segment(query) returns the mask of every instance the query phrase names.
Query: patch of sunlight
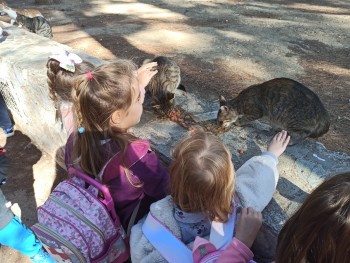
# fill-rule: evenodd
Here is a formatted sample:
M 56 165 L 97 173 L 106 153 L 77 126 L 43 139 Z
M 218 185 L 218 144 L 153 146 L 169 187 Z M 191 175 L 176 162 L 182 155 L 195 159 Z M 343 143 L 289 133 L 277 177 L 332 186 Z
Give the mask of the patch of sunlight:
M 68 24 L 56 26 L 54 28 L 54 32 L 52 33 L 56 34 L 61 33 L 65 34 L 72 33 L 72 32 L 75 33 L 74 31 L 80 30 L 80 27 L 73 23 Z
M 83 39 L 84 40 L 91 38 L 92 38 L 90 35 L 85 32 L 81 30 L 66 30 L 68 31 L 55 32 L 54 38 L 60 40 L 59 42 L 63 44 L 68 44 L 77 40 Z
M 236 58 L 232 59 L 226 59 L 225 62 L 225 66 L 230 69 L 234 72 L 240 72 L 240 71 L 251 76 L 253 76 L 259 79 L 265 79 L 267 75 L 268 76 L 270 75 L 263 66 L 255 62 L 248 58 Z
M 349 29 L 350 17 L 350 15 L 346 15 L 330 14 L 324 14 L 321 16 L 325 19 L 323 20 L 328 20 L 326 23 L 326 25 L 331 23 L 334 25 L 332 26 L 337 26 L 337 27 L 342 29 L 347 33 Z
M 126 36 L 126 39 L 137 48 L 144 51 L 146 45 L 153 46 L 161 46 L 169 49 L 181 51 L 188 53 L 194 50 L 199 51 L 197 50 L 204 49 L 209 50 L 213 48 L 214 37 L 201 33 L 199 33 L 193 30 L 188 30 L 185 32 L 167 30 L 165 29 L 150 28 L 145 30 Z
M 324 12 L 337 14 L 338 13 L 347 13 L 349 9 L 337 7 L 332 7 L 319 5 L 315 5 L 302 3 L 295 3 L 287 6 L 290 7 L 294 9 L 298 9 L 310 11 Z
M 105 3 L 101 3 L 88 10 L 83 12 L 84 15 L 89 16 L 94 16 L 102 14 L 100 13 L 107 14 L 118 14 L 130 16 L 135 16 L 139 18 L 148 19 L 183 19 L 187 17 L 175 12 L 169 11 L 171 10 L 161 8 L 148 4 L 139 3 L 119 4 Z
M 313 68 L 317 70 L 323 71 L 327 71 L 327 72 L 337 76 L 341 76 L 346 77 L 350 75 L 350 69 L 341 67 L 328 63 L 321 63 L 323 64 L 319 64 L 313 65 Z
M 250 41 L 255 39 L 254 37 L 249 35 L 236 32 L 232 31 L 221 30 L 217 30 L 217 32 L 222 34 L 229 38 L 231 38 L 242 41 Z
M 56 178 L 56 164 L 55 160 L 45 153 L 43 153 L 40 159 L 37 163 L 33 165 L 33 177 L 34 181 L 33 185 L 37 207 L 43 204 L 51 193 L 51 189 Z

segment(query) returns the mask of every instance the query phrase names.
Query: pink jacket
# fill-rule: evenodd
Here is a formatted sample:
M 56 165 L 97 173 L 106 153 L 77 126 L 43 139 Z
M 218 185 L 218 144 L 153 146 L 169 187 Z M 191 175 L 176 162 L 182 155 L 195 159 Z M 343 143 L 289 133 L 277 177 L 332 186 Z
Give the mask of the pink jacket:
M 238 239 L 234 238 L 227 248 L 225 250 L 220 256 L 216 262 L 217 263 L 246 263 L 252 260 L 254 255 L 250 249 L 243 243 Z

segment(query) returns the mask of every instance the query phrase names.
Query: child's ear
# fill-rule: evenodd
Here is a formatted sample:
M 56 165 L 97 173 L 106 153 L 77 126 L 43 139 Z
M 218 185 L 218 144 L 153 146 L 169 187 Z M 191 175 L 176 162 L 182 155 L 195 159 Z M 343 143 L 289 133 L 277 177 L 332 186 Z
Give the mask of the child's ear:
M 123 113 L 122 110 L 117 110 L 113 112 L 110 118 L 110 124 L 113 125 L 120 124 L 123 114 L 121 113 Z

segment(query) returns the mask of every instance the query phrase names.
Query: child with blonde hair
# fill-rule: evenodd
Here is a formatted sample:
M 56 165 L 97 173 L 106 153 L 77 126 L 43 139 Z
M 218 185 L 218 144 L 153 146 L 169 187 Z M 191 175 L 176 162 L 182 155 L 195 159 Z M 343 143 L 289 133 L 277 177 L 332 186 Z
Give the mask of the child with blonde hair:
M 136 211 L 135 222 L 149 211 L 150 204 L 168 195 L 168 183 L 169 179 L 168 172 L 164 169 L 156 155 L 150 148 L 150 143 L 146 140 L 139 139 L 130 133 L 130 129 L 139 123 L 143 110 L 143 105 L 145 93 L 145 87 L 151 79 L 158 71 L 153 68 L 158 64 L 154 63 L 145 64 L 139 70 L 131 61 L 119 59 L 112 63 L 102 65 L 78 77 L 75 83 L 73 92 L 74 104 L 76 110 L 78 129 L 69 137 L 66 147 L 66 167 L 74 166 L 92 177 L 108 186 L 114 201 L 118 215 L 125 230 L 127 229 L 132 215 Z
M 145 220 L 141 220 L 132 228 L 131 239 L 131 258 L 133 263 L 144 262 L 198 262 L 198 257 L 204 256 L 200 244 L 205 244 L 202 238 L 210 236 L 210 240 L 218 250 L 226 248 L 231 242 L 234 235 L 236 250 L 236 259 L 230 262 L 247 262 L 253 258 L 250 248 L 261 225 L 261 212 L 270 201 L 275 190 L 279 176 L 277 168 L 278 158 L 285 150 L 290 138 L 284 130 L 275 135 L 266 152 L 252 158 L 244 164 L 235 172 L 229 151 L 219 139 L 211 133 L 197 132 L 185 139 L 174 148 L 173 155 L 173 160 L 170 166 L 170 183 L 171 195 L 151 205 L 150 212 Z M 170 242 L 170 238 L 166 231 L 170 233 L 187 246 L 194 249 L 198 246 L 199 252 L 193 249 L 192 254 L 182 250 L 181 246 L 175 247 L 175 242 Z M 239 206 L 243 207 L 241 218 L 234 233 L 236 214 Z
M 49 95 L 53 102 L 56 109 L 56 120 L 60 118 L 64 128 L 68 135 L 75 129 L 75 125 L 73 104 L 73 100 L 71 95 L 75 78 L 79 75 L 87 72 L 93 69 L 94 65 L 86 61 L 84 61 L 76 54 L 66 51 L 62 51 L 61 53 L 52 55 L 50 56 L 46 65 L 47 69 L 47 81 L 49 89 Z

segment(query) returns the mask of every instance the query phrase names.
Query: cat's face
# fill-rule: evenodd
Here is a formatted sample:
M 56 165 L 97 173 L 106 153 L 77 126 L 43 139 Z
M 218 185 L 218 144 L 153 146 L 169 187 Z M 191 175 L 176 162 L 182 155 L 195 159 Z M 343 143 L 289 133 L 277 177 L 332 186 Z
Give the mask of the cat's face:
M 218 112 L 217 118 L 217 122 L 220 127 L 227 128 L 231 125 L 235 123 L 240 116 L 236 109 L 233 108 L 228 106 L 227 105 L 225 98 L 222 96 L 220 96 L 220 108 Z
M 175 105 L 174 93 L 168 92 L 164 95 L 166 96 L 161 99 L 157 98 L 158 97 L 153 97 L 152 102 L 152 107 L 158 115 L 166 116 L 174 109 Z
M 25 17 L 20 15 L 17 15 L 16 22 L 19 26 L 23 26 L 25 23 Z

